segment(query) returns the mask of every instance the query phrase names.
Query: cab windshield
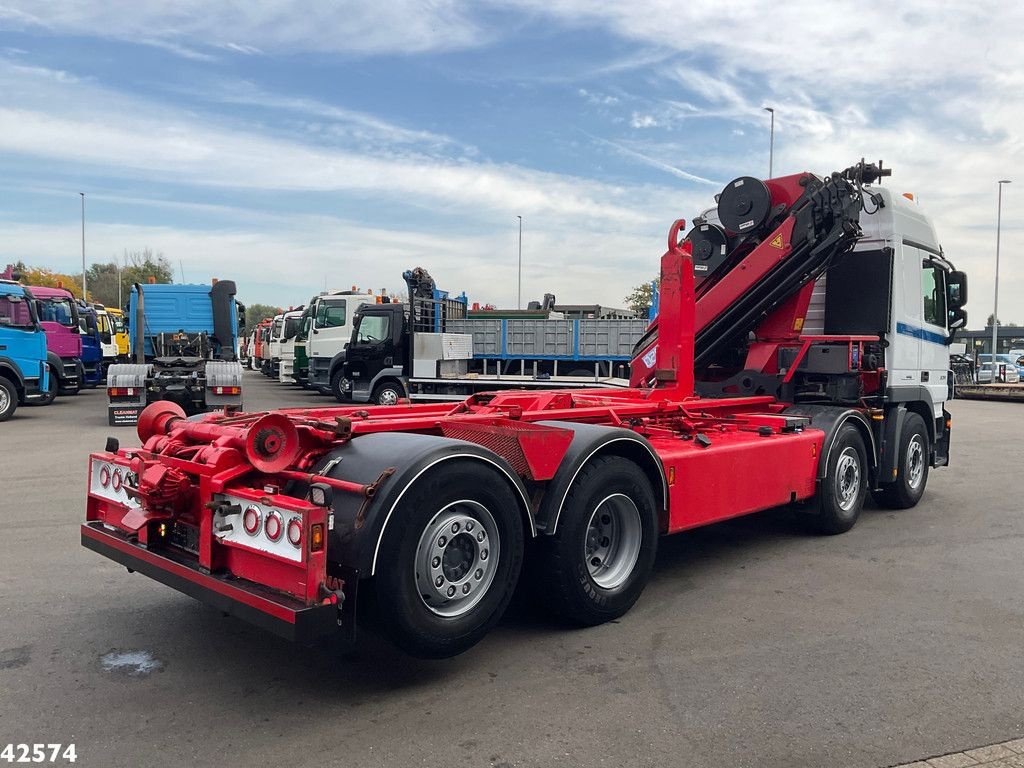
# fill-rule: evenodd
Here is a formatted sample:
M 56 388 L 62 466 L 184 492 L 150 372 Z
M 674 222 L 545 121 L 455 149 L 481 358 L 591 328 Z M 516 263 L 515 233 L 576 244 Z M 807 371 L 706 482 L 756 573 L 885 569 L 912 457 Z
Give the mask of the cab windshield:
M 16 295 L 0 295 L 0 327 L 6 327 L 27 330 L 34 329 L 36 324 L 31 302 L 26 301 L 24 297 Z
M 37 308 L 40 321 L 57 323 L 66 327 L 74 329 L 78 329 L 78 314 L 72 300 L 68 298 L 37 298 Z
M 298 316 L 294 317 L 285 318 L 283 338 L 287 340 L 297 336 L 302 325 L 303 320 L 302 316 Z
M 109 317 L 110 323 L 115 334 L 125 333 L 126 331 L 125 325 L 122 317 L 117 315 L 110 315 Z

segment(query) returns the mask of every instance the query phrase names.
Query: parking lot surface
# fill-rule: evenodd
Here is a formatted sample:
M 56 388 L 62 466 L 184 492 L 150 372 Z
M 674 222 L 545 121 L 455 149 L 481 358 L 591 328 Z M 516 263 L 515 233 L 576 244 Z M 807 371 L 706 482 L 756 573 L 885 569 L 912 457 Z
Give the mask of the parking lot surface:
M 86 456 L 113 433 L 127 446 L 135 440 L 133 429 L 107 427 L 103 389 L 59 400 L 49 408 L 24 408 L 0 429 L 0 743 L 76 743 L 79 766 L 316 766 L 889 766 L 1024 737 L 1024 533 L 1021 448 L 1016 445 L 1024 404 L 955 400 L 952 467 L 933 472 L 923 502 L 902 513 L 868 508 L 854 530 L 837 538 L 802 534 L 784 509 L 662 540 L 653 579 L 635 608 L 620 621 L 587 630 L 566 628 L 520 600 L 483 644 L 456 659 L 430 662 L 406 658 L 368 630 L 353 645 L 292 646 L 82 549 L 77 528 L 84 515 Z M 245 379 L 247 409 L 332 403 L 319 396 L 273 383 L 252 372 Z

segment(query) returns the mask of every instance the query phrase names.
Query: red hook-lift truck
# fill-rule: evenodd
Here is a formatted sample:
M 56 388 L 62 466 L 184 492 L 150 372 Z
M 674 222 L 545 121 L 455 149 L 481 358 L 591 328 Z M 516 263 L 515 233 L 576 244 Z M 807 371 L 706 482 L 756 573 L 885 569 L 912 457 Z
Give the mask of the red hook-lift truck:
M 803 173 L 763 181 L 749 176 L 733 180 L 689 230 L 677 220 L 661 261 L 660 314 L 637 347 L 629 390 L 507 391 L 477 394 L 460 403 L 280 410 L 266 413 L 185 415 L 174 402 L 148 405 L 137 425 L 142 447 L 121 449 L 114 439 L 91 457 L 83 545 L 129 568 L 294 641 L 353 630 L 358 591 L 372 589 L 385 632 L 401 649 L 421 657 L 448 657 L 474 646 L 500 618 L 524 571 L 551 612 L 578 625 L 596 625 L 624 615 L 639 598 L 650 575 L 659 537 L 782 505 L 792 505 L 807 524 L 826 535 L 851 529 L 869 492 L 883 506 L 907 509 L 922 499 L 930 468 L 948 464 L 950 441 L 948 343 L 966 320 L 967 279 L 942 254 L 932 225 L 916 205 L 876 184 L 889 171 L 864 161 L 826 177 Z

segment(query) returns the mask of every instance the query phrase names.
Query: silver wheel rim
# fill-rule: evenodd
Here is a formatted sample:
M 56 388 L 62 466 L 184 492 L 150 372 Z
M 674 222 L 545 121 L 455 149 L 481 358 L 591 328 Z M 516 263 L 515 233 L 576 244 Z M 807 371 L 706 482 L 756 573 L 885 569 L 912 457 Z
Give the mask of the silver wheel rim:
M 382 390 L 378 398 L 378 404 L 380 405 L 389 406 L 397 404 L 399 397 L 397 392 L 390 388 Z
M 924 472 L 924 448 L 920 434 L 916 434 L 911 439 L 908 447 L 906 459 L 906 472 L 910 488 L 915 490 L 919 488 L 923 480 Z
M 849 446 L 843 450 L 838 459 L 835 478 L 836 492 L 840 508 L 844 511 L 849 511 L 854 507 L 859 493 L 861 472 L 859 455 L 855 448 Z
M 6 388 L 0 387 L 0 415 L 5 414 L 8 410 L 11 403 L 11 399 Z
M 431 519 L 420 538 L 416 550 L 414 568 L 417 590 L 423 603 L 432 613 L 447 618 L 459 617 L 470 611 L 484 598 L 493 582 L 500 556 L 500 539 L 495 519 L 488 509 L 476 501 L 460 500 L 447 505 Z
M 613 494 L 602 500 L 594 509 L 588 522 L 583 553 L 591 579 L 602 589 L 613 589 L 623 584 L 633 572 L 640 553 L 642 539 L 641 518 L 639 510 L 634 501 L 624 494 Z

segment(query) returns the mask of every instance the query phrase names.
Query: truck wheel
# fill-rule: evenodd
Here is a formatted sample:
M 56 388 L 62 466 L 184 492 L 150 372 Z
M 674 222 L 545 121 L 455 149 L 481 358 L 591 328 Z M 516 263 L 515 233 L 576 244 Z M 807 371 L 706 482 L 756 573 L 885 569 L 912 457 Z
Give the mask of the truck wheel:
M 841 426 L 833 441 L 831 449 L 828 453 L 825 477 L 820 481 L 818 491 L 812 504 L 814 511 L 803 518 L 808 526 L 819 533 L 830 534 L 844 533 L 853 527 L 861 512 L 866 494 L 868 477 L 866 452 L 860 432 L 854 425 L 848 423 Z
M 371 399 L 376 405 L 389 406 L 396 405 L 400 399 L 406 397 L 404 388 L 399 382 L 393 381 L 386 381 L 376 386 L 373 391 Z
M 658 535 L 658 512 L 654 493 L 646 476 L 636 464 L 621 457 L 610 456 L 597 458 L 583 469 L 566 497 L 554 534 L 538 540 L 538 561 L 533 576 L 534 590 L 541 602 L 556 615 L 582 625 L 596 625 L 622 616 L 633 606 L 647 583 L 656 555 Z
M 517 501 L 506 480 L 489 467 L 473 462 L 444 463 L 407 491 L 396 508 L 381 542 L 375 580 L 378 610 L 383 627 L 394 643 L 411 655 L 423 658 L 447 658 L 471 648 L 499 621 L 513 594 L 522 564 L 524 540 L 523 525 Z
M 17 391 L 15 387 L 8 379 L 0 377 L 0 422 L 6 421 L 14 415 L 19 403 L 19 399 Z
M 908 413 L 904 422 L 900 436 L 896 481 L 884 485 L 878 490 L 872 492 L 872 497 L 879 506 L 894 509 L 905 509 L 914 507 L 922 497 L 927 483 L 929 471 L 929 441 L 927 428 L 921 416 L 915 413 Z
M 338 402 L 346 402 L 347 398 L 345 390 L 346 379 L 342 368 L 338 368 L 331 377 L 330 384 L 330 391 Z

